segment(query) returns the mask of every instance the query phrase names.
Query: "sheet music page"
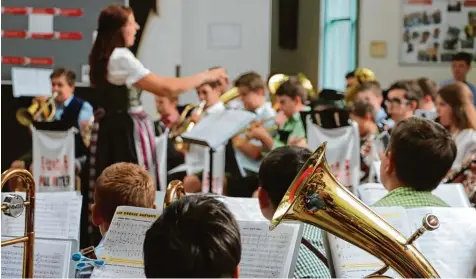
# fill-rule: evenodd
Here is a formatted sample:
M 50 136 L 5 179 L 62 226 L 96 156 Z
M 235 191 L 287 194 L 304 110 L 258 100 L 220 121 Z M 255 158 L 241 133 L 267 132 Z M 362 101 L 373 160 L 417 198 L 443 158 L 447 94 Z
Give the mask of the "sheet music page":
M 68 278 L 70 274 L 70 262 L 72 251 L 72 241 L 63 241 L 47 240 L 39 238 L 35 238 L 34 253 L 34 278 Z M 21 278 L 22 274 L 23 252 L 23 243 L 2 247 L 1 256 L 1 278 Z M 2 237 L 2 241 L 7 240 L 12 238 Z
M 240 228 L 242 243 L 242 255 L 240 265 L 240 277 L 249 278 L 288 278 L 290 274 L 294 272 L 293 264 L 298 250 L 302 231 L 299 224 L 289 223 L 281 224 L 272 231 L 269 230 L 269 221 L 238 221 Z
M 72 239 L 79 240 L 80 221 L 82 204 L 82 196 L 75 192 L 42 192 L 36 194 L 35 215 L 35 233 L 36 237 L 64 239 Z M 1 229 L 2 236 L 22 236 L 24 233 L 25 211 L 17 218 L 13 218 L 2 214 L 1 220 L 2 224 Z M 20 195 L 25 199 L 25 192 L 16 192 Z M 4 196 L 11 193 L 2 193 L 2 201 Z
M 353 245 L 333 235 L 328 234 L 329 243 L 332 253 L 332 259 L 337 278 L 362 278 L 381 268 L 384 264 L 377 258 L 356 246 Z M 406 210 L 402 207 L 376 207 L 372 209 L 407 238 L 410 234 L 409 226 L 408 224 Z M 385 275 L 396 277 L 400 277 L 399 274 L 390 269 Z
M 145 278 L 144 267 L 142 266 L 136 266 L 116 264 L 105 264 L 107 265 L 96 267 L 94 269 L 91 278 Z
M 462 184 L 457 183 L 453 184 L 442 184 L 437 187 L 432 193 L 447 203 L 451 207 L 469 207 L 471 206 L 467 195 Z
M 412 232 L 422 226 L 422 220 L 426 214 L 430 213 L 436 215 L 440 222 L 440 227 L 434 231 L 426 232 L 414 242 L 415 245 L 430 262 L 442 278 L 474 278 L 473 269 L 476 269 L 476 211 L 472 208 L 416 208 L 407 210 L 409 220 Z
M 242 110 L 226 110 L 221 113 L 208 115 L 199 121 L 195 127 L 190 132 L 184 133 L 182 137 L 196 140 L 208 143 L 209 147 L 216 148 L 225 143 L 230 139 L 241 129 L 245 128 L 248 125 L 256 118 L 256 114 Z M 209 132 L 213 130 L 213 133 Z
M 237 220 L 250 221 L 267 221 L 267 219 L 262 215 L 258 199 L 256 198 L 236 198 L 230 197 L 220 196 L 216 198 L 223 202 L 234 215 Z
M 382 184 L 374 183 L 366 183 L 368 184 L 363 184 L 358 186 L 357 191 L 359 197 L 366 205 L 370 206 L 374 204 L 386 195 L 388 192 L 384 187 Z

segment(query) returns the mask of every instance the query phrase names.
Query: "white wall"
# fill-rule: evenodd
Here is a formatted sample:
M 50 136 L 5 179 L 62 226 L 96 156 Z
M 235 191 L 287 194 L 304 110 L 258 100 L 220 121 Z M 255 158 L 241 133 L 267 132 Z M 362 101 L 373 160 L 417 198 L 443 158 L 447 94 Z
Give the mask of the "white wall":
M 359 66 L 372 69 L 381 83 L 385 87 L 389 86 L 393 81 L 404 78 L 428 77 L 438 82 L 451 78 L 451 71 L 450 66 L 400 66 L 398 61 L 401 26 L 401 3 L 404 1 L 394 0 L 387 1 L 377 0 L 360 0 L 359 43 Z M 387 42 L 387 58 L 372 58 L 369 52 L 370 42 L 374 40 L 381 40 Z M 476 81 L 476 70 L 472 70 L 467 81 Z

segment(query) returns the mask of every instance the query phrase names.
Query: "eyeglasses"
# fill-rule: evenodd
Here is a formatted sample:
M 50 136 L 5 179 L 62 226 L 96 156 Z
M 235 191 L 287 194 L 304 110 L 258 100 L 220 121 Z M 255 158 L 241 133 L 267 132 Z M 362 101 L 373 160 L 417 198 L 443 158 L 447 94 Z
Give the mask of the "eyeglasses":
M 384 101 L 387 106 L 392 105 L 400 105 L 405 104 L 405 105 L 409 103 L 410 101 L 406 99 L 392 98 Z

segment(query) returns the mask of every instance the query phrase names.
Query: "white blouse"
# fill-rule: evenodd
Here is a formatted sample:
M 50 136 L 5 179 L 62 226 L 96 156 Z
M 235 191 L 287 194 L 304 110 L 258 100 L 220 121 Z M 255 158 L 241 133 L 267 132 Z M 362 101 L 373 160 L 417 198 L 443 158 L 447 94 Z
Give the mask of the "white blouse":
M 471 154 L 476 154 L 476 130 L 470 129 L 464 129 L 457 134 L 454 138 L 457 148 L 457 153 L 455 161 L 453 162 L 452 169 L 460 168 L 462 164 Z
M 108 76 L 107 78 L 110 83 L 116 85 L 125 85 L 130 88 L 134 84 L 151 72 L 143 66 L 143 65 L 134 55 L 128 48 L 115 48 L 110 57 L 108 65 Z

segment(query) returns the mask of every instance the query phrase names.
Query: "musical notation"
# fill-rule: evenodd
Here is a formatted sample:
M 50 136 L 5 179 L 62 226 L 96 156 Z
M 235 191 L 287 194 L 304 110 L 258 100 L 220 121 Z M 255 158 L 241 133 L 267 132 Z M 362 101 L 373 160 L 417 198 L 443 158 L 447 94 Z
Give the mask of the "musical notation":
M 74 192 L 66 192 L 64 193 L 37 193 L 36 199 L 35 218 L 35 234 L 37 237 L 79 240 L 79 230 L 82 202 L 82 198 Z M 12 218 L 8 216 L 2 215 L 2 227 L 1 229 L 2 235 L 15 236 L 22 236 L 24 233 L 24 220 L 25 212 L 19 218 Z M 16 193 L 21 195 L 25 193 Z
M 37 238 L 35 243 L 34 266 L 34 278 L 65 278 L 69 277 L 69 273 L 71 249 L 71 242 L 67 241 L 56 241 L 40 239 Z M 23 250 L 23 243 L 4 247 L 2 249 L 2 260 L 1 258 L 2 267 L 1 272 L 2 278 L 21 278 L 22 274 Z
M 251 278 L 283 278 L 288 277 L 292 260 L 294 249 L 296 243 L 299 225 L 282 224 L 273 231 L 269 231 L 269 222 L 255 222 L 239 221 L 242 240 L 242 259 L 240 263 L 240 276 Z
M 90 278 L 145 278 L 144 267 L 134 267 L 122 265 L 114 265 L 106 264 L 106 265 L 95 268 Z

